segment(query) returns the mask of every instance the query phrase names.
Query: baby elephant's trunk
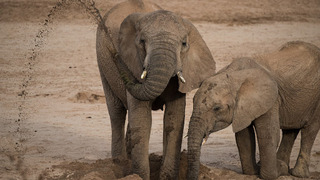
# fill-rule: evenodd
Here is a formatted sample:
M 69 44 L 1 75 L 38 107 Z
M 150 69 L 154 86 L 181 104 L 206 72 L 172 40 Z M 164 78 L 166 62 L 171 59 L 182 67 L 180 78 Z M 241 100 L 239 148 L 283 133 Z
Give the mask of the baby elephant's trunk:
M 199 118 L 192 117 L 190 121 L 188 135 L 188 166 L 187 179 L 190 180 L 197 180 L 198 178 L 199 171 L 200 165 L 200 160 L 201 146 L 203 138 L 205 133 L 203 125 L 203 123 L 201 123 L 201 119 Z

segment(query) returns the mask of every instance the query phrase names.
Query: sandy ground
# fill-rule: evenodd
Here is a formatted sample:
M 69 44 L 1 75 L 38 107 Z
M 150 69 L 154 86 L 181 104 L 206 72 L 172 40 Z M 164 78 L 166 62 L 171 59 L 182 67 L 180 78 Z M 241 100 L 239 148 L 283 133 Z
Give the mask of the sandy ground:
M 53 22 L 47 27 L 48 35 L 43 38 L 35 38 L 51 9 L 57 1 L 51 0 L 44 1 L 36 0 L 18 0 L 8 1 L 0 0 L 0 132 L 0 179 L 36 179 L 40 177 L 44 179 L 80 179 L 76 172 L 87 170 L 94 166 L 95 170 L 89 171 L 85 179 L 93 179 L 99 177 L 107 179 L 120 177 L 121 173 L 103 175 L 96 170 L 107 164 L 109 169 L 122 163 L 110 160 L 111 154 L 111 129 L 96 61 L 95 48 L 95 33 L 96 25 L 76 6 L 70 6 L 56 15 Z M 287 41 L 302 40 L 320 46 L 320 0 L 314 0 L 274 0 L 270 1 L 262 0 L 225 1 L 221 0 L 185 1 L 179 0 L 165 1 L 155 0 L 161 6 L 192 20 L 202 35 L 216 60 L 218 70 L 228 64 L 234 57 L 249 56 L 275 51 Z M 202 171 L 204 179 L 256 179 L 256 176 L 241 176 L 241 167 L 233 133 L 230 127 L 211 135 L 202 149 L 201 161 L 204 165 Z M 156 110 L 153 114 L 152 134 L 150 141 L 150 152 L 161 156 L 162 146 L 162 122 L 163 112 Z M 310 178 L 320 179 L 320 133 L 318 135 L 311 153 Z M 194 91 L 187 95 L 186 119 L 184 136 L 187 132 L 188 124 L 192 110 L 192 101 Z M 96 6 L 100 11 L 105 12 L 113 5 L 121 1 L 114 0 L 108 1 L 96 0 Z M 295 143 L 291 159 L 291 168 L 294 164 L 299 150 L 299 136 Z M 39 47 L 35 46 L 35 40 L 45 42 Z M 183 149 L 186 149 L 187 138 L 183 142 Z M 291 175 L 280 179 L 295 179 Z

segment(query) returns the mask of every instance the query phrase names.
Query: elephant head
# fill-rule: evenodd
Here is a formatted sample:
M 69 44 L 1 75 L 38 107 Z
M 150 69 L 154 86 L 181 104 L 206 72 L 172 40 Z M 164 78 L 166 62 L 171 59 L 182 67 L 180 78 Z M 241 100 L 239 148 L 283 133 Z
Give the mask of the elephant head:
M 231 124 L 234 132 L 238 132 L 249 126 L 252 122 L 254 120 L 268 111 L 273 107 L 278 97 L 278 89 L 276 83 L 266 71 L 260 68 L 252 68 L 252 64 L 248 63 L 248 60 L 239 61 L 230 65 L 226 68 L 222 70 L 216 75 L 204 81 L 194 96 L 194 103 L 192 116 L 189 124 L 188 139 L 188 179 L 197 179 L 198 175 L 200 159 L 200 149 L 202 145 L 207 139 L 210 133 L 223 129 Z
M 128 90 L 135 98 L 142 100 L 152 100 L 159 96 L 165 89 L 170 79 L 175 76 L 179 76 L 179 91 L 185 93 L 199 87 L 200 83 L 206 78 L 215 73 L 215 63 L 209 50 L 201 36 L 195 27 L 188 21 L 168 11 L 160 10 L 149 13 L 135 13 L 128 16 L 121 24 L 119 36 L 119 52 L 121 59 L 128 68 L 122 68 L 120 72 Z

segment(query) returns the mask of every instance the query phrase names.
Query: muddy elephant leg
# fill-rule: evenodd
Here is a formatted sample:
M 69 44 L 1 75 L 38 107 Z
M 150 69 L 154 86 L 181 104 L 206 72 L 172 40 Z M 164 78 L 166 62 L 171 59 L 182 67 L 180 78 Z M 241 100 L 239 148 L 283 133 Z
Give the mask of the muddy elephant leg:
M 265 114 L 261 116 L 254 121 L 254 125 L 256 130 L 258 142 L 260 157 L 261 166 L 260 170 L 260 174 L 261 178 L 266 179 L 275 179 L 279 176 L 277 164 L 277 148 L 279 140 L 280 132 L 280 128 L 278 112 L 278 107 L 274 107 Z
M 277 159 L 283 164 L 282 166 L 284 167 L 280 167 L 281 171 L 280 174 L 283 175 L 288 175 L 289 171 L 289 169 L 290 157 L 295 140 L 300 130 L 298 129 L 293 129 L 291 130 L 282 130 L 282 139 L 277 154 Z
M 255 133 L 253 127 L 253 125 L 250 125 L 250 126 L 241 131 L 236 133 L 235 135 L 241 163 L 243 173 L 246 174 L 251 175 L 258 174 L 258 167 L 256 163 L 256 159 L 255 156 L 256 152 Z
M 151 105 L 149 101 L 141 101 L 136 99 L 129 93 L 127 93 L 128 105 L 128 117 L 130 132 L 131 154 L 132 163 L 132 167 L 133 173 L 137 174 L 145 180 L 150 179 L 149 156 L 149 143 L 151 127 Z
M 309 177 L 310 173 L 309 172 L 310 156 L 312 147 L 315 140 L 318 132 L 319 130 L 319 120 L 317 119 L 317 120 L 313 121 L 317 123 L 310 124 L 302 129 L 301 130 L 301 145 L 300 150 L 295 167 L 291 170 L 291 174 L 298 177 L 304 177 L 302 178 Z M 320 117 L 315 117 L 318 118 Z
M 106 98 L 107 105 L 111 123 L 112 133 L 112 145 L 111 149 L 112 157 L 115 158 L 127 159 L 124 133 L 124 129 L 127 111 L 122 102 L 115 96 L 110 87 L 108 83 L 103 75 L 103 73 L 101 73 L 101 78 Z
M 163 143 L 163 161 L 162 166 L 160 172 L 160 179 L 177 179 L 179 171 L 180 155 L 182 139 L 185 115 L 186 95 L 179 93 L 176 99 L 165 104 L 166 106 L 164 116 L 164 120 Z

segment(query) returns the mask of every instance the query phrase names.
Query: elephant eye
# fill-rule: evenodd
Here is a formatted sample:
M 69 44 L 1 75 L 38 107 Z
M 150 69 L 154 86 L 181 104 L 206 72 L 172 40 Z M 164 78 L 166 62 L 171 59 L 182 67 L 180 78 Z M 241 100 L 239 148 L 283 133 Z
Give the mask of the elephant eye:
M 216 106 L 212 109 L 216 112 L 217 112 L 222 108 L 220 106 Z
M 187 47 L 188 46 L 187 42 L 183 41 L 182 44 L 183 47 Z
M 229 111 L 231 108 L 231 107 L 228 103 L 227 106 Z
M 181 52 L 185 52 L 188 51 L 189 47 L 188 43 L 186 42 L 188 41 L 182 41 L 182 45 Z
M 144 39 L 140 39 L 140 43 L 143 44 L 145 44 L 145 40 Z

